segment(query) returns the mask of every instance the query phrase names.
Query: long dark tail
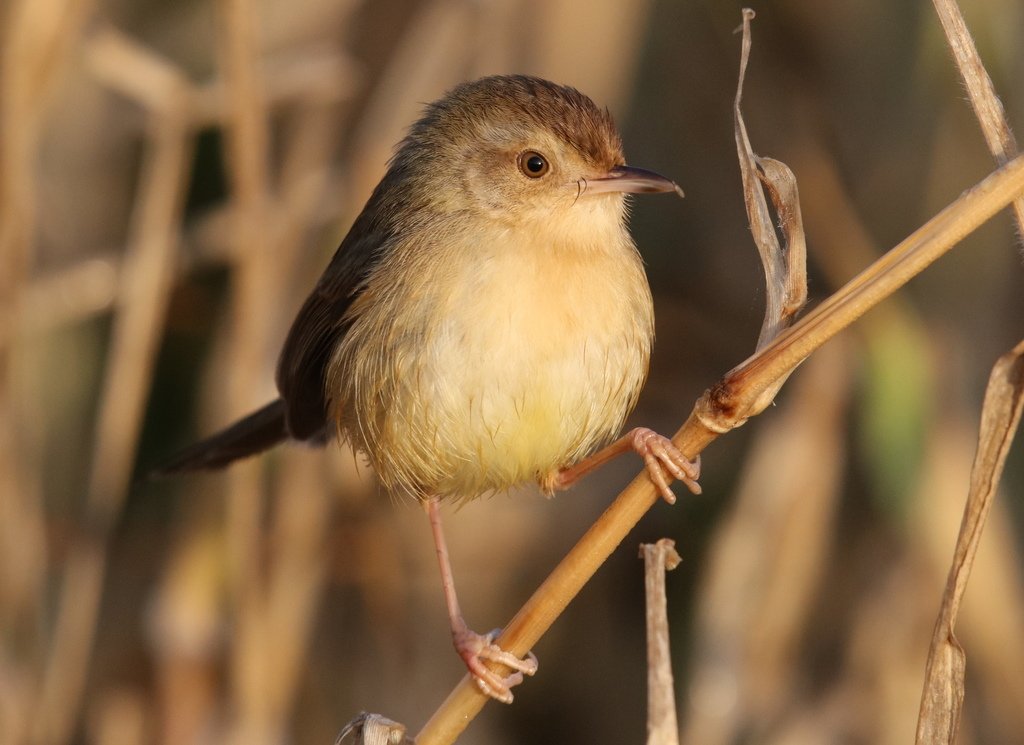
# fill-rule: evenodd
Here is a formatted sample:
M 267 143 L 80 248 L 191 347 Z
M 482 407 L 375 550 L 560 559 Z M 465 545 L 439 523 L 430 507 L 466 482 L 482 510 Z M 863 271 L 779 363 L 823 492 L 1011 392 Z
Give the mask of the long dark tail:
M 213 435 L 184 449 L 149 473 L 153 477 L 191 471 L 221 468 L 236 460 L 250 456 L 270 448 L 288 438 L 288 433 L 285 421 L 285 405 L 283 399 L 278 399 Z

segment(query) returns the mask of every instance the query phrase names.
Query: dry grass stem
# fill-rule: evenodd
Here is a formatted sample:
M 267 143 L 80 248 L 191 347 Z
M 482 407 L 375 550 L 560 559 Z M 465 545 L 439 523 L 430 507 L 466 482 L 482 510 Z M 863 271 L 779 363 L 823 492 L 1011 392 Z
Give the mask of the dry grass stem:
M 954 633 L 958 612 L 987 516 L 991 506 L 1007 455 L 1024 409 L 1024 341 L 999 359 L 993 369 L 983 405 L 977 451 L 972 469 L 970 487 L 952 564 L 930 648 L 919 715 L 916 741 L 918 745 L 955 742 L 960 720 L 964 694 L 965 654 Z
M 280 271 L 270 236 L 269 136 L 266 103 L 258 71 L 260 66 L 259 9 L 250 0 L 221 0 L 217 3 L 219 61 L 226 89 L 225 156 L 232 196 L 231 245 L 234 265 L 228 346 L 227 415 L 242 415 L 263 401 L 254 401 L 254 393 L 260 391 L 271 354 L 272 313 L 278 307 Z M 235 713 L 225 740 L 238 745 L 261 737 L 272 714 L 269 710 L 269 661 L 271 645 L 264 608 L 266 602 L 260 568 L 264 488 L 259 461 L 238 463 L 227 475 L 226 514 L 229 590 L 232 617 L 236 626 L 230 653 L 231 696 Z
M 153 364 L 171 284 L 180 217 L 191 152 L 187 82 L 169 65 L 151 56 L 139 69 L 141 74 L 154 71 L 163 85 L 155 88 L 163 93 L 157 102 L 148 91 L 139 103 L 149 108 L 149 147 L 145 155 L 137 205 L 118 289 L 115 321 L 95 436 L 95 446 L 90 473 L 83 530 L 72 547 L 62 585 L 58 614 L 36 719 L 35 742 L 64 743 L 71 729 L 84 685 L 99 608 L 109 535 L 127 493 Z M 125 92 L 137 92 L 137 88 L 125 87 Z
M 27 741 L 46 651 L 45 585 L 47 577 L 46 526 L 39 452 L 18 425 L 26 418 L 26 404 L 21 398 L 23 390 L 16 379 L 18 352 L 15 342 L 24 316 L 24 291 L 34 256 L 39 218 L 37 200 L 39 163 L 46 112 L 53 86 L 79 32 L 88 3 L 71 0 L 23 0 L 7 3 L 2 12 L 3 22 L 0 32 L 0 566 L 0 614 L 7 639 L 19 639 L 23 642 L 9 658 L 5 655 L 4 685 L 0 687 L 0 742 L 18 743 Z
M 647 745 L 678 745 L 679 739 L 671 658 L 665 579 L 666 570 L 673 570 L 681 561 L 671 539 L 662 539 L 654 544 L 641 544 L 640 556 L 644 561 L 645 609 L 647 644 L 648 717 L 647 722 Z
M 1003 165 L 1018 154 L 1017 142 L 1007 121 L 1004 108 L 978 52 L 961 12 L 955 0 L 933 0 L 937 14 L 945 32 L 948 43 L 989 149 L 998 164 Z M 1024 239 L 1024 197 L 1016 199 L 1013 204 L 1019 235 Z

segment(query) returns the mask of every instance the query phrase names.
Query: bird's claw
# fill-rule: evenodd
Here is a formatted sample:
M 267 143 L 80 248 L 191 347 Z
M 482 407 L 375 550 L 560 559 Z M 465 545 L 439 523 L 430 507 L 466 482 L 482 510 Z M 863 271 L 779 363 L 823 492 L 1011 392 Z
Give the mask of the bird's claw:
M 701 488 L 697 481 L 700 475 L 700 457 L 690 460 L 667 438 L 647 428 L 640 427 L 632 431 L 632 447 L 643 458 L 647 472 L 666 502 L 674 505 L 676 498 L 665 477 L 664 468 L 676 479 L 685 484 L 693 494 L 701 494 Z
M 456 650 L 465 663 L 478 688 L 483 694 L 503 703 L 510 703 L 514 700 L 511 688 L 521 683 L 526 675 L 533 675 L 538 667 L 537 659 L 531 651 L 524 660 L 498 646 L 493 640 L 500 634 L 500 629 L 496 629 L 483 636 L 466 628 L 453 636 Z M 507 676 L 503 677 L 485 665 L 485 661 L 500 663 L 513 671 Z

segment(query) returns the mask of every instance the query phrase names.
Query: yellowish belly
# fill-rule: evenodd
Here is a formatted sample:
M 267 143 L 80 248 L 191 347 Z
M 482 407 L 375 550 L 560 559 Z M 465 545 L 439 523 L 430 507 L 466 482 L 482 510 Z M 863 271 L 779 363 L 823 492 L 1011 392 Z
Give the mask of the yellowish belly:
M 550 271 L 550 256 L 501 253 L 473 267 L 472 276 L 446 271 L 396 303 L 417 308 L 413 315 L 421 320 L 408 329 L 384 328 L 382 316 L 367 320 L 366 328 L 353 327 L 348 361 L 343 366 L 357 379 L 374 379 L 373 386 L 346 387 L 338 415 L 343 430 L 368 456 L 386 485 L 420 495 L 467 498 L 539 478 L 575 462 L 618 433 L 646 377 L 652 334 L 651 302 L 642 268 L 630 244 L 628 250 L 561 256 L 555 271 Z

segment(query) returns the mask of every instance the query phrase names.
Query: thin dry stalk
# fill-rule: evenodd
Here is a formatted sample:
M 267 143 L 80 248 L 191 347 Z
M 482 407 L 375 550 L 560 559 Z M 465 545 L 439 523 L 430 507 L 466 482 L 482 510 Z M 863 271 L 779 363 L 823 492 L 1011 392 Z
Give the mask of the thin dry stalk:
M 645 609 L 647 642 L 648 700 L 647 745 L 678 745 L 679 739 L 669 639 L 669 629 L 665 580 L 666 571 L 676 568 L 681 561 L 671 539 L 662 539 L 654 544 L 641 544 L 640 556 L 644 561 L 645 575 Z
M 225 91 L 226 158 L 232 195 L 231 246 L 236 265 L 231 314 L 233 335 L 231 340 L 229 394 L 232 413 L 243 413 L 253 406 L 252 392 L 259 389 L 268 358 L 270 319 L 278 298 L 276 282 L 278 265 L 269 237 L 269 124 L 262 84 L 257 26 L 260 13 L 249 0 L 223 0 L 219 4 L 219 46 L 223 50 L 221 62 Z M 259 510 L 255 504 L 229 505 L 229 521 L 239 526 L 252 521 Z M 243 550 L 235 559 L 242 560 L 249 553 Z M 243 466 L 238 472 L 251 470 Z M 244 543 L 254 541 L 251 535 Z
M 271 323 L 269 314 L 275 310 L 279 302 L 278 267 L 269 236 L 269 136 L 266 106 L 260 77 L 259 10 L 250 0 L 222 0 L 218 4 L 220 61 L 226 88 L 226 145 L 229 179 L 232 191 L 231 247 L 235 263 L 228 362 L 228 402 L 231 415 L 243 414 L 254 406 L 253 391 L 259 391 L 269 354 Z M 226 525 L 228 546 L 229 584 L 235 628 L 230 660 L 231 688 L 235 715 L 227 741 L 237 743 L 262 740 L 267 730 L 267 682 L 273 674 L 267 667 L 269 644 L 263 610 L 265 600 L 259 571 L 263 488 L 259 462 L 244 462 L 228 473 Z
M 1024 410 L 1024 341 L 998 360 L 991 374 L 982 410 L 978 449 L 972 469 L 970 488 L 945 592 L 930 647 L 915 743 L 954 743 L 960 720 L 964 694 L 965 655 L 954 633 L 958 612 L 984 526 L 1005 462 L 1006 457 Z
M 0 742 L 22 743 L 31 724 L 32 697 L 37 694 L 36 673 L 46 653 L 42 617 L 47 565 L 43 502 L 37 454 L 19 426 L 27 419 L 15 375 L 17 356 L 15 340 L 23 312 L 23 294 L 35 246 L 37 223 L 37 170 L 46 104 L 64 58 L 74 46 L 88 3 L 75 0 L 24 0 L 4 6 L 0 50 L 0 567 L 0 616 L 4 628 L 23 632 L 21 648 L 12 656 L 12 669 L 5 685 L 0 687 L 0 712 L 6 715 Z
M 986 70 L 958 6 L 955 0 L 932 0 L 945 33 L 948 43 L 989 149 L 998 164 L 1003 165 L 1018 154 L 1017 144 L 1006 118 L 1005 111 Z M 1024 239 L 1024 197 L 1014 200 L 1013 206 L 1019 234 Z
M 83 691 L 101 597 L 108 538 L 127 493 L 142 416 L 171 283 L 180 216 L 191 151 L 188 105 L 190 94 L 187 82 L 168 64 L 146 53 L 134 60 L 130 74 L 148 78 L 149 99 L 139 103 L 157 107 L 150 111 L 148 143 L 133 223 L 118 291 L 117 312 L 95 436 L 96 448 L 90 468 L 84 529 L 71 550 L 63 579 L 55 631 L 35 721 L 35 742 L 64 742 L 69 736 Z

